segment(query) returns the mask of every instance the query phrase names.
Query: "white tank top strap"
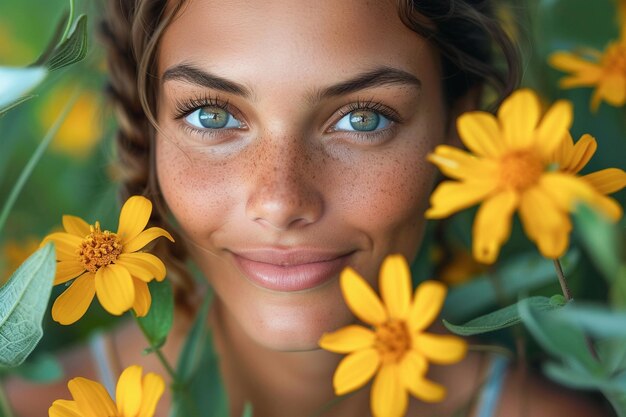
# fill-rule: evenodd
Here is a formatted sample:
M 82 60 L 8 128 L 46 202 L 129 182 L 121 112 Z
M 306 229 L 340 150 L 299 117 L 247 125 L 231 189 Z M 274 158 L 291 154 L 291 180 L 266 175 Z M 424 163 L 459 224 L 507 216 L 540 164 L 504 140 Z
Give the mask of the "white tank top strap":
M 96 366 L 97 371 L 100 381 L 112 397 L 115 398 L 116 379 L 119 374 L 119 365 L 112 341 L 108 333 L 101 331 L 97 331 L 92 333 L 89 339 L 89 347 Z

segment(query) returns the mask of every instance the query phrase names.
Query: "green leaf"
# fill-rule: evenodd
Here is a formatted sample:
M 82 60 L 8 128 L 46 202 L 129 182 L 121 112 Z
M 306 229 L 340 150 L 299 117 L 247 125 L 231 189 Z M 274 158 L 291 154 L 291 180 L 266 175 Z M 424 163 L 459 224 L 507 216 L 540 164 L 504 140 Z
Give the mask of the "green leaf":
M 0 290 L 0 354 L 0 366 L 13 367 L 21 364 L 30 354 L 37 345 L 43 334 L 42 325 L 43 316 L 46 310 L 52 287 L 56 268 L 56 260 L 54 246 L 51 242 L 38 250 L 23 263 Z
M 146 316 L 137 319 L 140 327 L 150 344 L 151 349 L 156 348 L 160 348 L 165 342 L 173 323 L 174 307 L 174 301 L 171 283 L 168 279 L 161 282 L 153 281 L 149 284 L 152 301 L 150 310 Z
M 53 34 L 50 38 L 44 50 L 37 60 L 31 65 L 36 66 L 40 66 L 44 65 L 46 61 L 48 61 L 54 52 L 58 44 L 62 41 L 64 32 L 69 23 L 70 18 L 69 13 L 66 12 L 57 23 L 55 30 Z
M 552 261 L 541 257 L 536 252 L 518 256 L 501 266 L 497 271 L 478 277 L 467 283 L 451 289 L 445 303 L 444 310 L 442 315 L 452 322 L 462 322 L 477 316 L 498 303 L 501 298 L 512 300 L 517 299 L 520 293 L 527 293 L 532 290 L 556 281 L 554 266 Z M 569 251 L 561 260 L 566 275 L 578 261 L 580 255 L 575 251 Z
M 563 359 L 569 367 L 582 368 L 593 374 L 603 373 L 600 363 L 592 357 L 587 344 L 587 340 L 581 328 L 556 318 L 559 313 L 571 306 L 568 305 L 557 311 L 541 311 L 535 308 L 526 298 L 518 303 L 519 314 L 524 324 L 534 338 L 545 350 L 558 357 Z
M 443 322 L 446 328 L 457 335 L 468 336 L 490 332 L 506 328 L 521 322 L 518 310 L 518 303 L 515 303 L 499 310 L 482 316 L 472 320 L 462 325 L 454 325 L 445 320 Z M 526 299 L 533 307 L 539 311 L 548 311 L 560 308 L 564 305 L 561 300 L 540 296 L 537 296 Z
M 598 305 L 581 304 L 575 303 L 560 311 L 554 316 L 554 320 L 564 323 L 571 326 L 575 326 L 579 328 L 583 331 L 597 338 L 606 338 L 610 339 L 619 338 L 626 338 L 626 311 L 617 311 Z
M 56 357 L 50 354 L 42 354 L 36 356 L 33 360 L 29 360 L 15 369 L 15 372 L 23 378 L 29 381 L 39 383 L 51 383 L 60 380 L 64 375 L 63 369 Z
M 207 321 L 211 298 L 207 297 L 199 311 L 180 355 L 177 372 L 179 383 L 174 389 L 174 398 L 171 417 L 219 417 L 230 415 L 228 411 L 228 400 L 219 369 L 218 359 L 214 349 L 212 334 L 208 328 Z
M 603 391 L 603 393 L 609 401 L 616 413 L 618 417 L 626 417 L 626 393 L 622 392 Z
M 17 100 L 16 100 L 10 103 L 1 109 L 0 110 L 0 116 L 2 116 L 9 111 L 23 103 L 37 96 L 35 95 L 29 95 L 18 98 Z
M 574 217 L 576 225 L 575 229 L 582 237 L 581 241 L 595 265 L 603 274 L 605 278 L 609 283 L 613 283 L 617 277 L 617 272 L 620 266 L 619 254 L 622 253 L 621 243 L 617 233 L 617 228 L 606 219 L 602 215 L 586 205 L 581 204 L 578 206 Z
M 251 403 L 246 402 L 244 406 L 244 411 L 243 409 L 242 417 L 253 417 L 253 408 L 251 404 Z
M 30 67 L 26 68 L 8 67 L 0 67 L 0 114 L 5 113 L 9 109 L 16 106 L 20 100 L 26 101 L 22 96 L 27 93 L 44 80 L 48 72 L 45 67 Z
M 67 38 L 62 41 L 55 49 L 45 63 L 49 70 L 52 71 L 75 63 L 81 60 L 86 56 L 88 44 L 87 27 L 87 16 L 83 14 L 79 16 L 71 28 Z
M 621 381 L 618 379 L 613 379 L 605 375 L 594 375 L 583 369 L 576 369 L 552 362 L 548 362 L 543 367 L 544 372 L 547 376 L 563 385 L 577 389 L 605 390 L 612 391 L 622 391 L 626 389 L 626 381 Z

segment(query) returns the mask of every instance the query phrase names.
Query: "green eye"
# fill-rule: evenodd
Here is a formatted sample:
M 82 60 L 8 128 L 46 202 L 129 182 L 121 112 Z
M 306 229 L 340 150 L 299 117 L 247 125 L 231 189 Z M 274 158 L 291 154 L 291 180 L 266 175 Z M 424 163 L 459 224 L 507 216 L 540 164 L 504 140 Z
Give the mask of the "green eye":
M 206 106 L 199 108 L 184 118 L 186 122 L 195 127 L 201 129 L 213 129 L 234 128 L 238 128 L 242 127 L 242 123 L 231 115 L 233 114 L 218 106 Z
M 342 131 L 349 131 L 368 132 L 383 129 L 390 125 L 391 121 L 379 113 L 375 111 L 364 109 L 353 111 L 345 115 L 335 126 L 335 130 Z

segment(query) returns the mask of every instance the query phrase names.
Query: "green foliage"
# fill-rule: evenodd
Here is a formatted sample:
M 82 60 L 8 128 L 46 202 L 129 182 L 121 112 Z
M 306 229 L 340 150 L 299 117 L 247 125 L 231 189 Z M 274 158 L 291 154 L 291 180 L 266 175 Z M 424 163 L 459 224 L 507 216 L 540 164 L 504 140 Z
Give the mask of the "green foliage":
M 14 367 L 21 364 L 35 348 L 43 334 L 42 321 L 48 303 L 56 269 L 56 262 L 54 245 L 49 243 L 37 251 L 27 259 L 0 290 L 0 344 L 0 366 L 9 367 Z
M 67 37 L 61 40 L 45 61 L 45 65 L 51 71 L 59 69 L 73 64 L 82 60 L 86 56 L 88 43 L 87 30 L 87 15 L 80 15 L 72 26 Z
M 443 322 L 446 328 L 457 335 L 468 336 L 490 332 L 506 328 L 521 322 L 517 303 L 506 307 L 485 315 L 481 316 L 462 325 L 455 325 L 443 319 Z M 557 295 L 550 298 L 541 296 L 536 296 L 525 299 L 532 307 L 538 311 L 547 311 L 557 309 L 564 305 L 564 300 L 563 296 Z
M 502 300 L 507 301 L 517 299 L 519 294 L 528 293 L 555 281 L 555 273 L 552 261 L 541 257 L 535 252 L 520 255 L 508 261 L 494 271 L 473 279 L 465 284 L 451 289 L 446 301 L 442 316 L 452 322 L 467 320 L 496 305 Z M 579 255 L 577 251 L 570 251 L 562 260 L 566 273 L 572 269 L 578 261 Z
M 228 400 L 219 369 L 218 359 L 214 347 L 212 335 L 207 326 L 207 320 L 212 297 L 207 297 L 202 306 L 198 311 L 194 323 L 181 352 L 177 368 L 177 385 L 173 387 L 174 396 L 171 417 L 219 417 L 228 415 Z
M 21 365 L 13 370 L 22 378 L 29 381 L 39 383 L 51 383 L 60 380 L 64 375 L 63 369 L 56 357 L 49 353 L 45 353 L 40 355 L 34 355 Z
M 161 282 L 153 281 L 148 284 L 152 299 L 151 309 L 145 317 L 140 317 L 137 321 L 150 345 L 147 351 L 149 352 L 164 345 L 173 323 L 174 309 L 174 300 L 171 283 L 167 279 Z
M 46 68 L 40 67 L 17 68 L 7 67 L 0 67 L 0 116 L 19 104 L 24 102 L 29 99 L 21 96 L 34 88 L 44 80 L 48 72 Z

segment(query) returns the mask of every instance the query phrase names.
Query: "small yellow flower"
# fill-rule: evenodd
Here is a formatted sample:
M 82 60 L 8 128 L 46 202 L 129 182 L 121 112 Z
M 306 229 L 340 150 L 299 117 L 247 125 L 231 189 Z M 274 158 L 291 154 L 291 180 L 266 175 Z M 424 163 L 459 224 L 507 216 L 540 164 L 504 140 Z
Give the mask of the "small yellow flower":
M 68 387 L 72 396 L 73 400 L 56 400 L 49 409 L 49 417 L 153 417 L 158 402 L 164 391 L 165 385 L 162 377 L 154 373 L 148 373 L 142 378 L 142 367 L 134 365 L 125 369 L 120 376 L 116 389 L 116 404 L 112 399 L 104 387 L 97 382 L 81 377 L 74 378 L 68 382 Z
M 592 111 L 596 111 L 603 100 L 613 106 L 619 107 L 626 103 L 626 33 L 620 40 L 609 43 L 603 52 L 591 49 L 586 50 L 585 54 L 561 51 L 553 53 L 549 58 L 550 65 L 559 70 L 570 73 L 570 75 L 560 80 L 560 87 L 565 89 L 580 87 L 595 87 L 590 104 Z
M 450 286 L 456 286 L 469 281 L 480 274 L 487 271 L 487 266 L 476 261 L 467 250 L 458 248 L 452 249 L 450 259 L 447 259 L 442 265 L 440 271 L 436 274 L 441 281 Z
M 440 364 L 449 364 L 457 362 L 465 356 L 467 348 L 465 341 L 455 336 L 430 334 L 423 332 L 437 317 L 444 301 L 446 292 L 445 286 L 439 282 L 427 281 L 419 285 L 412 300 L 410 271 L 405 259 L 399 255 L 389 255 L 382 264 L 380 276 L 380 286 L 382 302 L 365 280 L 349 267 L 341 272 L 340 283 L 344 298 L 351 311 L 362 321 L 372 326 L 374 330 L 360 325 L 350 325 L 331 333 L 324 334 L 319 343 L 322 348 L 329 351 L 348 355 L 339 363 L 333 378 L 333 384 L 336 395 L 342 395 L 362 387 L 377 373 L 373 383 L 371 397 L 371 408 L 374 417 L 399 417 L 405 413 L 408 405 L 407 392 L 424 401 L 433 402 L 441 401 L 445 396 L 445 388 L 425 378 L 429 361 Z
M 599 209 L 612 221 L 617 221 L 623 213 L 618 203 L 603 195 L 623 188 L 624 171 L 617 169 L 607 170 L 581 177 L 575 175 L 586 163 L 591 156 L 589 139 L 585 136 L 575 148 L 568 131 L 572 122 L 572 107 L 568 101 L 558 101 L 548 110 L 540 122 L 541 108 L 536 94 L 530 90 L 524 89 L 515 92 L 503 102 L 496 117 L 486 112 L 475 111 L 461 115 L 457 121 L 460 137 L 472 154 L 450 146 L 440 145 L 427 157 L 446 175 L 458 181 L 443 181 L 431 195 L 431 207 L 426 213 L 427 218 L 440 218 L 482 202 L 473 224 L 473 255 L 478 261 L 489 264 L 496 260 L 501 246 L 510 236 L 512 216 L 518 209 L 526 235 L 537 244 L 541 253 L 548 258 L 558 258 L 567 249 L 571 224 L 569 216 L 578 201 L 586 202 Z
M 128 199 L 121 209 L 118 231 L 114 233 L 107 230 L 102 231 L 98 221 L 92 226 L 76 216 L 63 216 L 63 225 L 66 232 L 53 233 L 44 238 L 42 245 L 51 240 L 55 243 L 58 261 L 54 284 L 62 284 L 76 278 L 66 291 L 58 297 L 52 308 L 53 319 L 62 324 L 71 324 L 83 317 L 95 294 L 104 308 L 111 314 L 119 315 L 132 308 L 138 316 L 145 316 L 150 308 L 151 298 L 147 283 L 156 278 L 159 282 L 165 278 L 166 272 L 163 262 L 155 256 L 139 250 L 158 237 L 163 236 L 173 242 L 172 236 L 162 228 L 152 227 L 145 230 L 152 210 L 152 203 L 142 196 L 133 196 Z
M 87 156 L 101 138 L 103 129 L 102 110 L 101 99 L 97 93 L 89 90 L 81 92 L 72 108 L 61 125 L 51 145 L 52 149 L 78 158 Z M 58 118 L 65 103 L 69 100 L 73 93 L 73 88 L 65 87 L 53 91 L 42 109 L 41 121 L 46 130 Z

